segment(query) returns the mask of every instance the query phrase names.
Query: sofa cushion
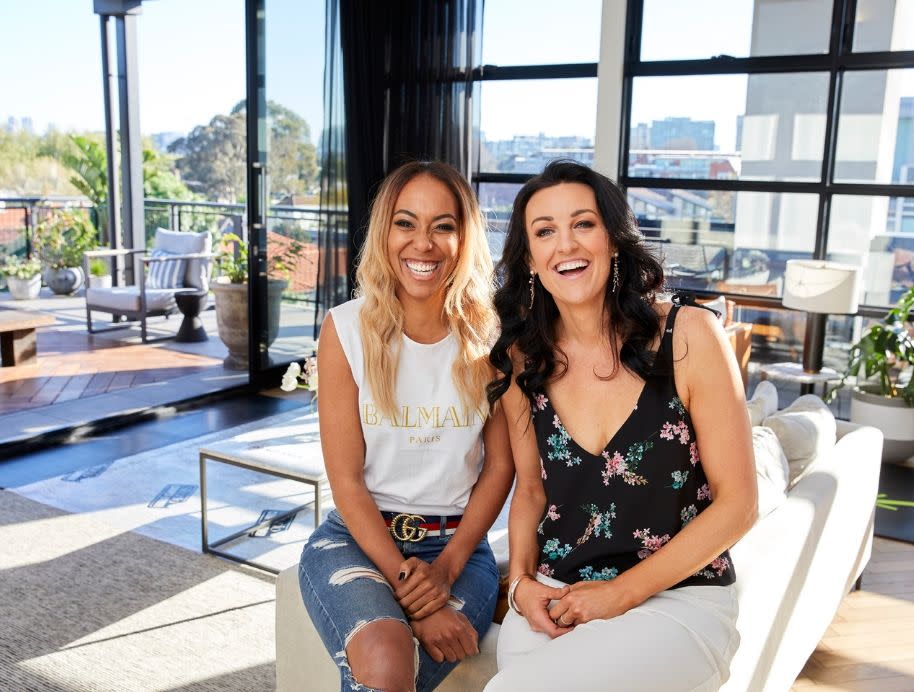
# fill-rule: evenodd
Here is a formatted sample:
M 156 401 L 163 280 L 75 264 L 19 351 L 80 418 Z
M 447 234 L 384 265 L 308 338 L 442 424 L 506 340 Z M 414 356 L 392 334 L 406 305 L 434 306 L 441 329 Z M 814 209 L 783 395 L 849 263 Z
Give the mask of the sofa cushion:
M 787 459 L 775 433 L 771 428 L 755 425 L 752 429 L 752 439 L 758 490 L 758 518 L 760 519 L 776 509 L 786 498 L 786 492 L 788 484 L 789 470 Z
M 836 444 L 836 424 L 834 416 L 822 399 L 812 393 L 798 398 L 788 407 L 765 418 L 762 425 L 772 429 L 776 435 L 786 456 L 790 470 L 788 488 L 792 486 L 810 470 L 817 457 L 828 452 Z
M 150 262 L 147 266 L 146 285 L 147 289 L 170 289 L 183 287 L 186 261 L 182 259 L 175 259 L 166 261 Z M 167 258 L 176 254 L 159 250 L 152 250 L 151 257 L 160 259 Z
M 212 248 L 212 241 L 209 232 L 194 233 L 190 232 L 178 232 L 157 227 L 154 247 L 155 249 L 175 254 L 187 254 L 210 253 Z M 211 260 L 193 260 L 185 261 L 183 280 L 183 286 L 205 290 L 209 289 L 209 277 L 211 266 Z
M 762 380 L 758 384 L 755 389 L 752 396 L 747 403 L 750 418 L 750 422 L 753 427 L 762 425 L 765 418 L 777 412 L 778 406 L 778 393 L 776 387 L 770 382 L 766 380 Z
M 86 299 L 91 308 L 103 311 L 130 313 L 137 313 L 140 309 L 140 293 L 138 288 L 133 286 L 100 288 L 88 288 L 86 294 Z M 171 310 L 176 309 L 173 290 L 159 289 L 146 290 L 147 311 Z

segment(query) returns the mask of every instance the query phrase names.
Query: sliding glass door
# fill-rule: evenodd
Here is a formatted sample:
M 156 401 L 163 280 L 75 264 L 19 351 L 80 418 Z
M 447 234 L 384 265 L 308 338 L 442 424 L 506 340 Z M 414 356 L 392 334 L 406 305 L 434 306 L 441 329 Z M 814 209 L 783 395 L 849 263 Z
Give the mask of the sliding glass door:
M 321 230 L 326 220 L 320 206 L 320 172 L 319 141 L 323 126 L 324 20 L 324 0 L 247 0 L 247 102 L 248 106 L 247 201 L 247 225 L 250 262 L 250 329 L 251 380 L 257 387 L 277 386 L 281 372 L 290 361 L 298 360 L 314 351 L 318 316 L 318 290 Z

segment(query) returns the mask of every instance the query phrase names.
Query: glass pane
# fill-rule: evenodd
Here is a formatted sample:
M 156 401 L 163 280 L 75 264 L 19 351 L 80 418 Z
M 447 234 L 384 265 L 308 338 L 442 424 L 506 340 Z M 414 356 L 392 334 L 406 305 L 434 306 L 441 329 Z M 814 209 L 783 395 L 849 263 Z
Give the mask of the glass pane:
M 793 74 L 722 75 L 683 77 L 648 77 L 634 79 L 631 123 L 628 175 L 662 178 L 816 181 L 821 178 L 829 75 L 825 73 L 797 73 Z
M 857 0 L 853 47 L 853 51 L 899 51 L 914 50 L 914 0 Z
M 901 70 L 880 70 L 860 72 L 849 72 L 844 75 L 839 117 L 835 172 L 835 182 L 914 183 L 914 69 Z
M 914 283 L 914 198 L 836 195 L 833 199 L 830 220 L 828 247 L 829 258 L 863 267 L 861 304 L 884 305 L 894 304 L 902 293 Z
M 565 0 L 558 12 L 554 0 L 524 0 L 521 8 L 516 0 L 485 0 L 482 57 L 483 64 L 504 66 L 582 63 L 598 62 L 599 56 L 602 0 Z
M 645 0 L 642 31 L 641 59 L 645 61 L 668 60 L 704 59 L 719 55 L 739 57 L 803 54 L 821 54 L 828 53 L 832 4 L 831 0 L 793 0 L 773 2 L 746 0 Z
M 817 195 L 799 194 L 632 188 L 628 192 L 628 199 L 644 235 L 663 259 L 669 286 L 676 288 L 711 290 L 766 296 L 781 296 L 785 268 L 787 259 L 811 257 L 814 246 L 818 201 Z
M 270 363 L 274 365 L 302 358 L 314 349 L 315 291 L 318 265 L 319 191 L 317 140 L 323 126 L 324 4 L 323 0 L 267 0 L 265 18 L 266 44 L 267 139 L 269 180 L 267 230 L 267 257 L 270 294 L 267 307 Z
M 494 262 L 498 261 L 502 254 L 507 226 L 514 200 L 522 185 L 518 184 L 494 183 L 480 183 L 478 187 L 478 196 L 487 224 L 489 247 Z
M 539 173 L 548 161 L 557 158 L 572 158 L 588 165 L 593 164 L 593 146 L 596 122 L 597 79 L 593 78 L 571 79 L 502 81 L 483 82 L 481 88 L 481 149 L 479 170 L 485 172 Z

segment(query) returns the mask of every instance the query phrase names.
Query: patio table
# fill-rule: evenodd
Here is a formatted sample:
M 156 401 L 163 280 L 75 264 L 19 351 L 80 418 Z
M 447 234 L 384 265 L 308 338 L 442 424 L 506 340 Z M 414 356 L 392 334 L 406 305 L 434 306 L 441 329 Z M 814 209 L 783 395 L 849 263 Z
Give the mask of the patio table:
M 56 321 L 53 316 L 37 312 L 2 309 L 0 313 L 0 355 L 3 367 L 7 367 L 34 364 L 37 360 L 37 348 L 36 327 L 54 325 Z

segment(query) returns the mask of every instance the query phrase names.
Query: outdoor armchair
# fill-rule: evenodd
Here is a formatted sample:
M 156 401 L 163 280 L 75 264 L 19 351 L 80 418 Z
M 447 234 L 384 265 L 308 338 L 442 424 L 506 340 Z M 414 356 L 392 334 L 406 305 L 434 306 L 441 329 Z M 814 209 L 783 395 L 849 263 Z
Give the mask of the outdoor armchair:
M 103 288 L 86 288 L 86 314 L 88 332 L 95 333 L 120 329 L 140 323 L 142 343 L 149 342 L 147 324 L 148 317 L 168 316 L 178 311 L 174 295 L 187 290 L 208 291 L 214 256 L 211 251 L 212 243 L 209 232 L 193 233 L 157 229 L 152 249 L 95 250 L 84 253 L 84 270 L 88 273 L 90 260 L 98 258 L 110 260 L 119 256 L 130 257 L 133 262 L 134 285 Z M 116 320 L 127 318 L 127 322 L 118 322 L 106 328 L 93 327 L 92 312 L 110 313 Z

